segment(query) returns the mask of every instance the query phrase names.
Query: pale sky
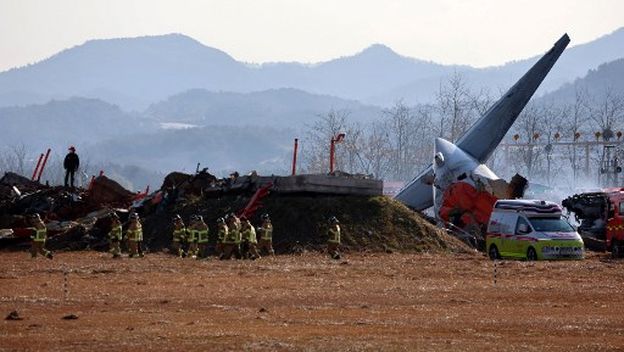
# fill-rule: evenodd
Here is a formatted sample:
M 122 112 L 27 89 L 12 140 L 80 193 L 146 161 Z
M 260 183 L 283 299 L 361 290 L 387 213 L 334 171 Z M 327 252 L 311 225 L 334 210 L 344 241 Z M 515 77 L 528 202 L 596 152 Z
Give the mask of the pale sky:
M 0 71 L 38 61 L 66 48 L 81 44 L 90 39 L 95 39 L 179 33 L 190 36 L 206 45 L 223 50 L 238 60 L 257 63 L 273 61 L 317 62 L 353 54 L 374 43 L 383 43 L 402 55 L 449 64 L 467 64 L 480 67 L 500 64 L 542 53 L 566 31 L 571 36 L 573 45 L 590 41 L 624 26 L 624 0 L 439 0 L 435 1 L 403 0 L 370 1 L 366 0 L 232 0 L 219 1 L 159 0 L 0 0 Z

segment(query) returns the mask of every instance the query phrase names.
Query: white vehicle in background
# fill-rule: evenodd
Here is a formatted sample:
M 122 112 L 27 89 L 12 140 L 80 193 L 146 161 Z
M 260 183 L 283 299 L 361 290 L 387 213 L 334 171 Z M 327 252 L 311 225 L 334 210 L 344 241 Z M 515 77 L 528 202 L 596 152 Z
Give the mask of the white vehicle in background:
M 555 203 L 541 200 L 500 200 L 495 203 L 493 211 L 489 221 L 486 237 L 486 249 L 491 259 L 508 258 L 517 258 L 529 260 L 556 259 L 584 259 L 584 244 L 582 238 L 563 216 L 561 207 Z

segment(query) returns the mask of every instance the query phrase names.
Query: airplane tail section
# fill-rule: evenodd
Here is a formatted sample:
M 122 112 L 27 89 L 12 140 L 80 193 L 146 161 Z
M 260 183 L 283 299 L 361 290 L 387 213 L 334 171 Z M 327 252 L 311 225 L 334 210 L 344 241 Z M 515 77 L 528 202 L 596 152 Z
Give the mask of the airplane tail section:
M 522 77 L 459 139 L 456 144 L 462 149 L 482 163 L 486 162 L 499 144 L 549 72 L 570 41 L 568 35 L 564 34 L 544 56 Z
M 492 154 L 510 128 L 560 56 L 571 40 L 565 33 L 544 56 L 539 60 L 476 122 L 468 130 L 457 142 L 457 146 L 480 162 L 485 163 Z M 414 209 L 423 210 L 433 205 L 433 198 L 431 182 L 433 178 L 433 172 L 431 164 L 410 182 L 397 194 L 395 198 Z

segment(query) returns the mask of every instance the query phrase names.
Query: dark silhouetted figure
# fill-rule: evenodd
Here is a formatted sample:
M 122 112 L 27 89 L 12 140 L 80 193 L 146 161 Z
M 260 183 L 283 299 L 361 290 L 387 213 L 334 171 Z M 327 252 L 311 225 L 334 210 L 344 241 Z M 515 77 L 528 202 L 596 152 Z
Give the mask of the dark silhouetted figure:
M 75 152 L 76 150 L 74 146 L 70 146 L 68 149 L 69 151 L 64 160 L 64 167 L 66 171 L 65 180 L 65 187 L 71 186 L 73 189 L 74 185 L 74 175 L 79 167 L 79 157 Z M 69 180 L 69 185 L 68 183 Z

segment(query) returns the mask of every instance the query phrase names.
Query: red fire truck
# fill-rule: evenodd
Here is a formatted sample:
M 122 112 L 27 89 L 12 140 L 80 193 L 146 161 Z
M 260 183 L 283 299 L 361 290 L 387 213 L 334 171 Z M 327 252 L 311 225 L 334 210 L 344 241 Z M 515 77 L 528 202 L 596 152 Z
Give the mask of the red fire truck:
M 624 250 L 624 188 L 610 188 L 597 192 L 593 192 L 576 194 L 563 200 L 562 204 L 565 209 L 575 214 L 576 219 L 580 224 L 578 231 L 585 241 L 586 246 L 591 249 L 598 250 L 607 250 L 611 252 L 613 257 L 617 258 L 622 257 Z

